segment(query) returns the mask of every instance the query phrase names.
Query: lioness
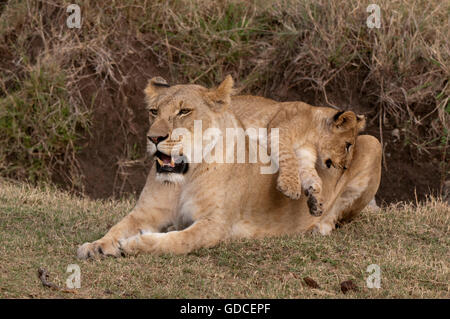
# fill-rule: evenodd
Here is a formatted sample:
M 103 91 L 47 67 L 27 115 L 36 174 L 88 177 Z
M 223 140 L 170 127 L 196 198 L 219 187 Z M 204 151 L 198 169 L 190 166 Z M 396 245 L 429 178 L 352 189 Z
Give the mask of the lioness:
M 184 138 L 171 138 L 175 129 L 182 128 L 194 133 L 194 120 L 202 120 L 202 129 L 215 128 L 222 130 L 243 127 L 241 121 L 229 109 L 231 105 L 234 110 L 245 104 L 253 104 L 255 109 L 263 99 L 255 97 L 231 97 L 233 82 L 232 77 L 227 77 L 216 89 L 210 89 L 197 85 L 180 85 L 170 86 L 161 78 L 152 79 L 145 90 L 150 116 L 151 125 L 148 134 L 148 151 L 158 160 L 152 167 L 143 190 L 134 209 L 117 224 L 110 229 L 104 237 L 94 242 L 84 244 L 78 248 L 78 258 L 86 258 L 101 255 L 118 256 L 122 253 L 133 254 L 140 252 L 165 253 L 187 253 L 197 248 L 215 246 L 218 242 L 231 238 L 254 238 L 303 232 L 315 229 L 324 234 L 329 233 L 334 227 L 336 221 L 350 217 L 360 212 L 375 195 L 380 181 L 381 149 L 379 142 L 372 136 L 358 136 L 354 149 L 353 160 L 345 171 L 318 167 L 318 171 L 323 183 L 323 194 L 332 199 L 326 203 L 325 212 L 320 218 L 312 216 L 309 212 L 305 197 L 295 200 L 291 200 L 276 190 L 277 174 L 260 174 L 261 163 L 198 163 L 185 161 L 182 155 L 176 158 L 171 157 L 174 149 L 182 150 L 174 153 L 181 154 L 187 142 Z M 163 229 L 172 224 L 179 230 L 162 233 Z

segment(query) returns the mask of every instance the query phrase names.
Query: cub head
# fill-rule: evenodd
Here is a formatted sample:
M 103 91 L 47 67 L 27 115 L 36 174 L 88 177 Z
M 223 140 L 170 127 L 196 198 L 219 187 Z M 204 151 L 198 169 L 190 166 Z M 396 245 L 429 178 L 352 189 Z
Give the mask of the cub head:
M 194 129 L 203 131 L 209 128 L 217 127 L 217 120 L 221 114 L 230 104 L 233 82 L 232 76 L 227 76 L 223 82 L 216 88 L 208 89 L 202 86 L 190 84 L 170 86 L 162 77 L 156 77 L 151 79 L 144 91 L 149 114 L 150 126 L 147 136 L 147 149 L 150 155 L 154 157 L 156 166 L 156 179 L 163 182 L 183 182 L 186 173 L 193 167 L 193 156 L 197 155 L 194 148 L 195 143 L 205 144 L 201 134 L 194 134 Z
M 365 117 L 362 115 L 357 115 L 351 111 L 337 111 L 325 120 L 325 132 L 320 136 L 319 147 L 319 155 L 322 166 L 329 168 L 332 166 L 341 169 L 345 169 L 349 166 L 353 156 L 353 151 L 357 136 L 365 127 Z

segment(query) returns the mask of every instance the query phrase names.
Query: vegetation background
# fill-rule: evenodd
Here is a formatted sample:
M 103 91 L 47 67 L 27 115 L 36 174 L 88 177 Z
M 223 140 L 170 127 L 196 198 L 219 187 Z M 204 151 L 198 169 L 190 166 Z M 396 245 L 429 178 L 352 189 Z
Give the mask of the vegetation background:
M 233 74 L 240 92 L 262 95 L 280 100 L 302 100 L 314 105 L 328 105 L 365 114 L 369 118 L 367 132 L 378 137 L 384 144 L 384 172 L 378 199 L 387 202 L 421 199 L 428 193 L 440 194 L 448 177 L 450 47 L 448 38 L 450 2 L 437 0 L 376 1 L 381 9 L 381 28 L 368 29 L 366 8 L 372 1 L 355 0 L 345 1 L 326 0 L 206 1 L 149 1 L 115 0 L 107 2 L 75 1 L 81 8 L 81 29 L 69 29 L 65 23 L 70 14 L 66 10 L 71 1 L 0 0 L 0 153 L 0 175 L 33 182 L 50 181 L 96 198 L 140 192 L 149 163 L 145 161 L 145 134 L 147 123 L 142 91 L 148 79 L 160 74 L 173 83 L 193 82 L 213 87 L 228 74 Z

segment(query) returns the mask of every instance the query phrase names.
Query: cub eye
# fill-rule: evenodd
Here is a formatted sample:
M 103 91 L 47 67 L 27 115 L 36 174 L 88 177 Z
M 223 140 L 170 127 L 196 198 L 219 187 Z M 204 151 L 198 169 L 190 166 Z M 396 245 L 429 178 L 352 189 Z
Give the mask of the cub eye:
M 178 113 L 179 117 L 180 116 L 186 115 L 192 112 L 192 110 L 190 109 L 180 109 L 180 111 Z
M 158 112 L 158 110 L 156 109 L 151 109 L 148 111 L 152 114 L 150 115 L 157 116 Z
M 352 145 L 351 143 L 347 142 L 346 143 L 346 151 L 348 152 L 350 148 Z

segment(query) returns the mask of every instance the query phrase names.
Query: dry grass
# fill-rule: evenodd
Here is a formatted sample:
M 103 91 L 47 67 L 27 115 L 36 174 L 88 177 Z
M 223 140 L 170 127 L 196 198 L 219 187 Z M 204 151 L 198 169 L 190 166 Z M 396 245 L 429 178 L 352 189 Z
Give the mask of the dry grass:
M 118 0 L 105 3 L 80 0 L 83 22 L 81 30 L 69 30 L 64 23 L 68 15 L 65 10 L 70 1 L 27 1 L 11 0 L 0 8 L 0 53 L 5 62 L 0 64 L 0 118 L 5 117 L 5 102 L 19 110 L 19 106 L 10 103 L 11 96 L 26 95 L 27 86 L 20 84 L 31 77 L 37 66 L 58 71 L 63 77 L 68 95 L 51 92 L 51 98 L 71 107 L 69 111 L 84 114 L 92 105 L 83 101 L 80 84 L 88 78 L 115 92 L 114 99 L 124 99 L 123 107 L 127 108 L 127 100 L 122 88 L 134 77 L 127 72 L 131 66 L 122 62 L 132 57 L 138 72 L 143 72 L 141 62 L 150 53 L 156 57 L 155 63 L 169 71 L 172 82 L 194 82 L 209 85 L 218 83 L 229 72 L 238 80 L 241 91 L 286 99 L 291 91 L 300 93 L 302 99 L 312 95 L 313 102 L 344 107 L 362 106 L 372 122 L 379 122 L 380 130 L 398 128 L 404 145 L 410 145 L 416 153 L 430 153 L 441 161 L 443 181 L 447 173 L 448 163 L 450 50 L 448 36 L 450 2 L 438 0 L 424 0 L 378 1 L 382 12 L 382 28 L 369 30 L 365 23 L 368 14 L 365 9 L 371 0 L 311 0 L 305 1 L 283 0 L 249 1 L 228 0 L 224 1 L 146 1 Z M 4 127 L 0 126 L 0 142 L 6 146 L 0 153 L 3 175 L 20 177 L 28 172 L 29 160 L 20 158 L 19 153 L 24 150 L 12 147 L 13 142 L 21 138 L 19 134 L 5 138 Z M 45 170 L 53 172 L 54 160 L 39 161 L 44 176 Z M 35 93 L 35 100 L 49 93 L 38 89 Z M 58 158 L 51 152 L 52 144 L 47 142 L 48 156 Z M 78 138 L 74 136 L 71 140 L 73 145 L 77 145 Z M 17 170 L 5 169 L 10 165 L 18 166 Z M 76 150 L 72 145 L 67 153 L 72 154 Z M 19 126 L 21 132 L 27 132 L 27 127 Z M 73 125 L 62 116 L 61 122 Z M 61 137 L 55 134 L 57 143 L 61 143 Z M 87 123 L 81 115 L 78 120 Z
M 77 161 L 75 156 L 78 148 L 77 143 L 82 131 L 88 129 L 89 121 L 88 110 L 80 110 L 76 105 L 70 103 L 71 99 L 67 90 L 64 76 L 59 70 L 37 64 L 26 72 L 23 78 L 14 80 L 15 89 L 6 91 L 6 96 L 0 99 L 0 142 L 2 146 L 0 150 L 0 169 L 2 175 L 25 179 L 35 182 L 41 180 L 49 182 L 56 172 L 71 184 L 79 186 Z
M 144 255 L 120 259 L 109 258 L 93 261 L 76 260 L 76 248 L 82 242 L 96 240 L 131 209 L 133 200 L 113 201 L 96 201 L 74 197 L 49 187 L 38 189 L 22 184 L 0 181 L 0 298 L 168 298 L 387 298 L 449 298 L 449 205 L 433 198 L 417 207 L 409 204 L 393 205 L 378 211 L 366 211 L 354 221 L 337 230 L 330 236 L 301 235 L 260 240 L 244 240 L 222 244 L 215 248 L 199 250 L 185 256 L 164 255 L 160 256 Z M 67 277 L 66 267 L 74 262 L 81 267 L 81 287 L 76 294 L 59 292 L 43 287 L 37 277 L 37 269 L 42 266 L 49 271 L 51 281 L 63 286 Z M 368 275 L 366 269 L 369 264 L 378 264 L 381 268 L 381 289 L 367 289 L 365 282 Z M 338 284 L 345 280 L 354 280 L 360 291 L 342 295 Z M 302 279 L 308 275 L 319 283 L 321 289 L 313 289 L 304 285 Z

